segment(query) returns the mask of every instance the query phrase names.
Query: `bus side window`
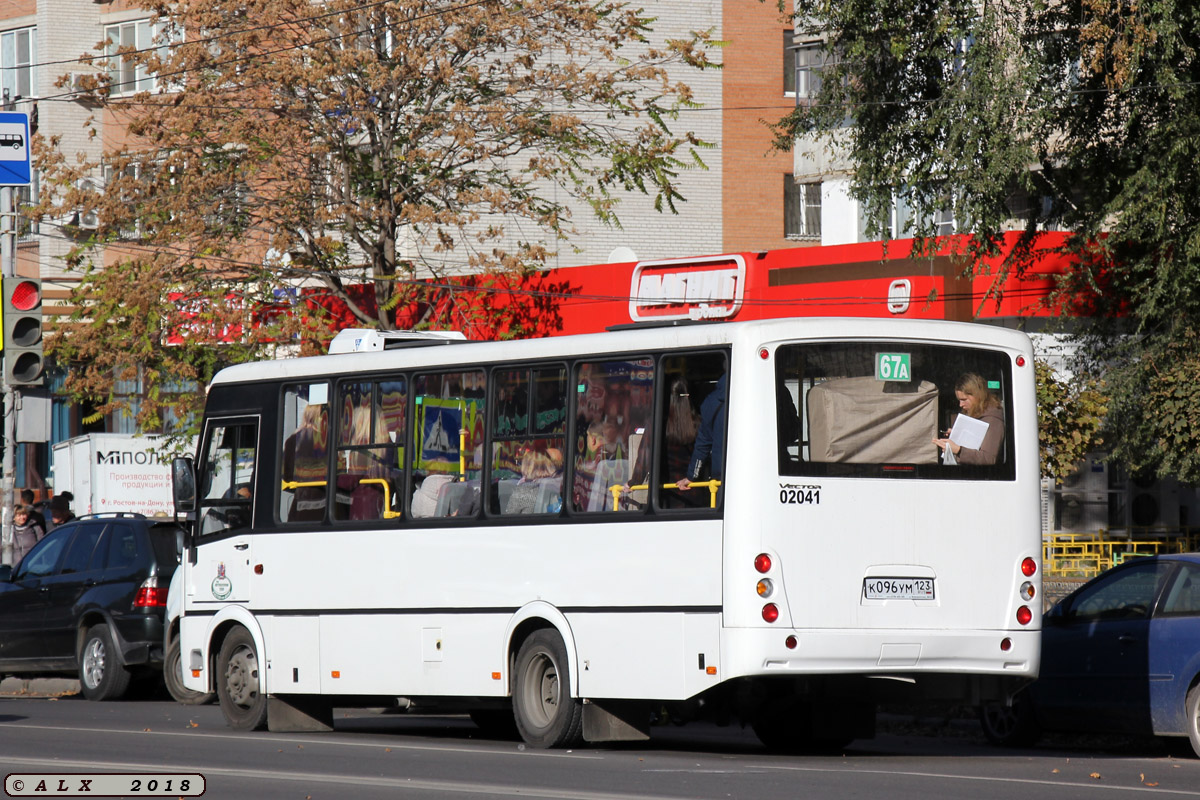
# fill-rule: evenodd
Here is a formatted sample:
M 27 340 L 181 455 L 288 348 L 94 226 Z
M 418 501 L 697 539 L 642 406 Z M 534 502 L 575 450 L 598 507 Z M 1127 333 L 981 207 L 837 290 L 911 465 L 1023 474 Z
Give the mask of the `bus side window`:
M 483 433 L 483 408 L 487 381 L 482 369 L 463 372 L 420 374 L 413 377 L 413 399 L 415 410 L 412 463 L 414 487 L 410 513 L 414 517 L 476 517 L 480 510 Z
M 725 449 L 728 363 L 725 354 L 710 352 L 671 357 L 663 360 L 663 390 L 665 394 L 660 403 L 660 427 L 657 437 L 659 504 L 661 508 L 711 508 L 720 497 L 720 484 L 710 482 L 723 480 Z M 684 490 L 677 489 L 678 481 L 685 478 L 705 485 Z M 643 459 L 639 457 L 636 473 L 644 473 Z M 645 481 L 634 475 L 639 484 Z
M 646 357 L 638 359 L 584 363 L 579 366 L 576 381 L 576 438 L 573 456 L 574 482 L 571 488 L 572 508 L 577 511 L 603 511 L 622 510 L 622 487 L 629 484 L 634 449 L 647 450 L 644 434 L 650 428 L 653 402 L 652 389 L 653 359 Z M 626 502 L 623 509 L 633 509 L 637 507 Z
M 551 514 L 559 512 L 562 507 L 567 391 L 566 368 L 559 366 L 534 369 L 499 370 L 494 373 L 495 401 L 491 421 L 493 440 L 491 484 L 488 501 L 490 513 L 506 515 L 519 514 Z
M 403 381 L 393 381 L 379 383 L 370 381 L 340 382 L 338 389 L 337 406 L 339 413 L 335 467 L 334 520 L 377 520 L 398 515 L 397 496 L 401 476 L 398 445 L 395 436 L 399 435 L 402 443 L 403 422 L 399 422 L 399 430 L 388 426 L 396 423 L 394 406 L 403 406 Z M 391 417 L 385 414 L 385 395 L 392 411 Z
M 284 390 L 284 425 L 280 483 L 281 487 L 279 519 L 284 522 L 318 522 L 324 520 L 328 494 L 329 452 L 328 448 L 329 420 L 328 385 L 321 383 L 288 386 Z

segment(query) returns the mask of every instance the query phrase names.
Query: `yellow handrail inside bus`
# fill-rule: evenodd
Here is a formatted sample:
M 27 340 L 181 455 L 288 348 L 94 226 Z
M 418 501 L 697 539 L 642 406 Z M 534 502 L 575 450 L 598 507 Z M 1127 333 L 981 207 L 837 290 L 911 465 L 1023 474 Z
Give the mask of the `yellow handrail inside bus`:
M 467 431 L 465 427 L 460 429 L 460 473 L 459 482 L 466 482 L 466 441 Z
M 282 490 L 290 490 L 298 488 L 315 487 L 323 487 L 327 486 L 327 481 L 311 481 L 307 482 L 291 481 L 286 481 L 282 481 Z
M 721 484 L 720 480 L 713 479 L 708 481 L 690 483 L 688 487 L 708 488 L 710 492 L 710 508 L 716 508 L 718 490 Z M 613 510 L 618 512 L 620 495 L 627 487 L 629 491 L 649 489 L 649 484 L 642 484 L 627 486 L 618 484 L 608 487 L 613 496 Z M 667 489 L 678 488 L 678 483 L 666 483 L 660 488 Z
M 386 520 L 401 517 L 401 512 L 390 511 L 390 484 L 386 479 L 378 478 L 365 478 L 359 480 L 359 484 L 366 484 L 377 483 L 383 487 L 384 495 L 384 510 L 383 515 Z M 307 482 L 291 481 L 281 481 L 282 490 L 292 490 L 297 488 L 316 487 L 327 487 L 327 481 L 311 481 Z
M 379 484 L 383 487 L 384 495 L 384 506 L 383 515 L 384 519 L 392 519 L 402 516 L 400 512 L 390 510 L 391 503 L 390 498 L 390 483 L 386 479 L 378 478 L 365 478 L 359 480 L 359 484 Z

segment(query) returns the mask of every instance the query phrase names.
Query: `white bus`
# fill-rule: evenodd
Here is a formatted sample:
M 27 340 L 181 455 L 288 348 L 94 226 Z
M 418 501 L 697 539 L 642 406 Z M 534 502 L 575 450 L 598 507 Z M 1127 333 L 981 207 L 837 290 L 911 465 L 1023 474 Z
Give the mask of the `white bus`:
M 662 326 L 538 340 L 487 342 L 354 336 L 360 351 L 234 366 L 220 372 L 211 385 L 197 458 L 175 463 L 177 506 L 193 518 L 182 571 L 185 594 L 178 626 L 184 685 L 217 694 L 227 722 L 237 729 L 309 730 L 330 728 L 333 708 L 399 704 L 413 711 L 469 713 L 483 727 L 513 726 L 531 746 L 645 738 L 652 719 L 742 721 L 772 748 L 830 747 L 873 734 L 876 702 L 895 697 L 1005 698 L 1037 675 L 1041 619 L 1038 466 L 1033 355 L 1026 335 L 979 324 L 824 318 Z M 999 405 L 1002 436 L 988 463 L 944 463 L 935 439 L 951 427 L 959 408 L 956 387 L 963 375 L 980 376 Z

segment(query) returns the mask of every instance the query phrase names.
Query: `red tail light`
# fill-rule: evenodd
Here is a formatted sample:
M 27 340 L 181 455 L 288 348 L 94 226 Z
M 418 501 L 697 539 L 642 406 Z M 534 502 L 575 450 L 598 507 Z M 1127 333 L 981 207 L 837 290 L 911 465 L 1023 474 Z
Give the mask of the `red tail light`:
M 1022 606 L 1017 610 L 1016 619 L 1020 625 L 1026 625 L 1030 623 L 1033 617 L 1032 611 L 1026 606 Z
M 1033 576 L 1037 570 L 1037 563 L 1032 557 L 1026 557 L 1021 564 L 1021 570 L 1024 576 L 1029 577 Z
M 158 587 L 156 579 L 152 578 L 147 580 L 139 587 L 133 604 L 134 608 L 161 607 L 165 607 L 167 596 L 167 589 Z
M 774 603 L 767 603 L 762 610 L 762 616 L 765 621 L 769 623 L 775 622 L 779 616 L 779 609 Z
M 754 564 L 756 570 L 761 573 L 765 573 L 769 572 L 772 566 L 772 560 L 768 554 L 762 553 L 755 557 Z

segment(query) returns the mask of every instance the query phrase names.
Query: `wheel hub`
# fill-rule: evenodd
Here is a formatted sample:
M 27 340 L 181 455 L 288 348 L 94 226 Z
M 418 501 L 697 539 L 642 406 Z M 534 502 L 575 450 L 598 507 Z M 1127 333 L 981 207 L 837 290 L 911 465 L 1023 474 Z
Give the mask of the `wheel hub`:
M 225 676 L 226 687 L 230 698 L 234 703 L 243 706 L 249 705 L 257 695 L 258 683 L 258 674 L 256 658 L 253 652 L 247 648 L 243 648 L 235 652 L 229 661 Z
M 98 639 L 92 639 L 86 646 L 83 659 L 83 676 L 85 681 L 90 689 L 97 688 L 103 679 L 106 660 L 106 649 L 103 643 Z

